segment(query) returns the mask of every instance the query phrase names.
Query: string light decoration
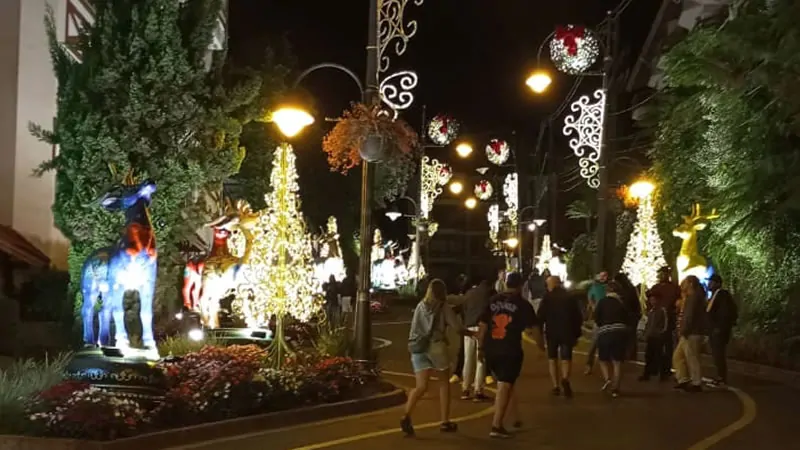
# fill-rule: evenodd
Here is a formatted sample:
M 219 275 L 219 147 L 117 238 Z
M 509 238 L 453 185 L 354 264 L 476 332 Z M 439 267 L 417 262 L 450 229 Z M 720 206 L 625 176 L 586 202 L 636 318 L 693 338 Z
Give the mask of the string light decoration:
M 474 193 L 477 198 L 482 201 L 485 201 L 491 198 L 494 192 L 492 184 L 487 180 L 482 180 L 475 184 Z
M 602 88 L 592 94 L 596 101 L 592 103 L 590 98 L 586 94 L 571 104 L 571 110 L 578 115 L 571 114 L 566 117 L 563 132 L 566 137 L 570 137 L 569 144 L 579 161 L 580 174 L 591 188 L 597 189 L 599 185 L 598 173 L 600 168 L 598 162 L 602 149 L 602 143 L 604 131 L 604 127 L 606 100 L 606 93 Z
M 662 247 L 663 243 L 658 232 L 651 195 L 647 195 L 640 198 L 637 213 L 637 219 L 632 233 L 628 242 L 625 258 L 622 267 L 622 272 L 626 273 L 634 286 L 641 285 L 640 294 L 640 300 L 644 300 L 643 295 L 646 290 L 657 282 L 658 270 L 666 265 Z
M 517 173 L 510 173 L 505 178 L 503 189 L 504 196 L 507 207 L 505 215 L 513 227 L 516 228 L 518 221 L 519 194 L 518 189 L 518 177 Z
M 435 145 L 444 146 L 448 145 L 457 138 L 460 127 L 460 125 L 458 121 L 448 115 L 440 114 L 436 116 L 429 122 L 427 130 L 428 136 Z
M 248 265 L 243 267 L 242 280 L 237 289 L 232 308 L 243 316 L 248 327 L 259 328 L 268 326 L 272 315 L 276 315 L 276 328 L 272 351 L 276 355 L 273 361 L 279 365 L 283 359 L 282 354 L 292 353 L 284 341 L 283 318 L 290 316 L 305 323 L 321 310 L 322 304 L 321 298 L 314 293 L 314 269 L 311 240 L 300 211 L 295 155 L 290 144 L 281 144 L 276 148 L 273 160 L 273 167 L 270 177 L 271 192 L 265 196 L 267 209 L 262 211 L 258 222 L 252 231 L 254 238 Z
M 492 139 L 487 145 L 485 150 L 487 158 L 490 162 L 498 166 L 506 163 L 510 155 L 510 147 L 506 141 L 497 139 Z
M 500 227 L 500 212 L 499 205 L 495 203 L 490 206 L 487 214 L 487 218 L 489 226 L 489 236 L 492 243 L 496 246 L 498 243 L 498 239 Z
M 388 106 L 392 111 L 394 120 L 399 116 L 399 112 L 408 108 L 414 103 L 414 96 L 411 91 L 418 85 L 418 76 L 415 72 L 406 70 L 397 72 L 387 77 L 381 81 L 379 89 L 380 97 L 384 104 Z
M 315 271 L 316 285 L 315 291 L 322 293 L 322 286 L 329 281 L 330 277 L 333 276 L 337 282 L 343 282 L 346 276 L 346 269 L 343 261 L 337 222 L 333 215 L 328 218 L 326 230 L 320 235 L 315 237 L 314 242 L 314 246 L 316 257 Z
M 593 33 L 589 30 L 582 26 L 568 25 L 563 27 L 557 27 L 554 36 L 550 42 L 550 54 L 552 62 L 557 69 L 562 72 L 573 75 L 578 75 L 583 73 L 591 67 L 597 60 L 600 54 L 600 49 L 599 42 Z
M 536 257 L 537 262 L 535 266 L 541 275 L 546 270 L 550 272 L 551 275 L 559 277 L 564 282 L 568 280 L 566 264 L 561 261 L 561 259 L 553 254 L 551 240 L 549 233 L 543 237 L 541 252 Z
M 421 214 L 424 219 L 428 219 L 436 199 L 442 192 L 442 185 L 447 183 L 441 183 L 442 175 L 442 169 L 447 164 L 441 164 L 438 160 L 423 156 L 421 160 L 421 164 L 420 171 L 421 175 L 420 186 L 420 201 L 419 205 Z
M 439 178 L 438 182 L 441 186 L 445 186 L 452 179 L 453 173 L 452 167 L 448 164 L 442 163 L 439 169 Z

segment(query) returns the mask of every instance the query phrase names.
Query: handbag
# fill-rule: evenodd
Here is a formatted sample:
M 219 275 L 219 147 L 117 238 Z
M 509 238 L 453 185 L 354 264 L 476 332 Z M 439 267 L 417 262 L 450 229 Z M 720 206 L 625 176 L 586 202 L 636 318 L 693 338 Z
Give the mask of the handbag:
M 419 336 L 413 340 L 409 340 L 408 347 L 410 352 L 415 354 L 426 353 L 430 347 L 433 333 L 436 327 L 441 314 L 441 308 L 438 308 L 435 314 L 431 327 L 426 334 Z

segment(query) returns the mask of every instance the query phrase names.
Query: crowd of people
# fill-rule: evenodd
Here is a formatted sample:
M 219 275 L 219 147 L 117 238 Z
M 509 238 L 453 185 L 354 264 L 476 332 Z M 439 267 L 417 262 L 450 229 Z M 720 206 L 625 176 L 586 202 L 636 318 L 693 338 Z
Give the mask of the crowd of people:
M 722 279 L 717 274 L 711 277 L 708 292 L 695 276 L 686 277 L 679 285 L 671 280 L 669 268 L 661 268 L 657 285 L 644 289 L 635 287 L 623 273 L 610 279 L 607 272 L 601 272 L 591 284 L 584 298 L 580 291 L 567 291 L 558 277 L 534 271 L 526 281 L 519 273 L 499 273 L 497 280 L 477 279 L 470 283 L 463 277 L 455 294 L 448 295 L 446 284 L 438 279 L 431 280 L 422 299 L 414 310 L 409 337 L 409 349 L 417 383 L 409 396 L 400 426 L 406 435 L 415 435 L 411 414 L 433 380 L 438 382 L 442 432 L 456 432 L 458 427 L 450 419 L 450 383 L 460 381 L 462 390 L 461 400 L 489 401 L 484 391 L 486 384 L 497 383 L 494 413 L 490 434 L 494 439 L 511 437 L 504 424 L 520 427 L 515 385 L 523 367 L 523 335 L 527 335 L 547 356 L 553 395 L 571 398 L 574 393 L 570 381 L 573 351 L 582 335 L 585 321 L 592 324 L 592 335 L 585 374 L 591 374 L 597 359 L 603 379 L 602 390 L 613 398 L 620 396 L 624 361 L 636 359 L 639 337 L 645 340 L 645 362 L 640 381 L 645 382 L 655 377 L 663 382 L 675 376 L 675 388 L 687 392 L 702 391 L 700 351 L 707 337 L 717 370 L 716 384 L 727 384 L 726 349 L 737 315 L 736 305 L 730 293 L 722 287 Z M 452 378 L 448 333 L 448 328 L 459 334 L 459 360 Z

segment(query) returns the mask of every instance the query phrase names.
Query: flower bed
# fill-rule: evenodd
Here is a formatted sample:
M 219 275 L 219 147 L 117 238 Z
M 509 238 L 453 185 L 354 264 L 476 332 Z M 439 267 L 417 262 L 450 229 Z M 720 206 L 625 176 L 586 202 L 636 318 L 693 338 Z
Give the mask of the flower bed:
M 158 402 L 130 399 L 83 383 L 64 381 L 33 396 L 26 407 L 32 435 L 101 440 L 111 440 L 165 429 L 174 428 L 360 397 L 378 392 L 378 373 L 366 373 L 349 358 L 297 354 L 279 370 L 268 368 L 266 351 L 254 345 L 223 347 L 209 346 L 181 358 L 159 363 L 168 380 L 168 390 L 163 401 Z

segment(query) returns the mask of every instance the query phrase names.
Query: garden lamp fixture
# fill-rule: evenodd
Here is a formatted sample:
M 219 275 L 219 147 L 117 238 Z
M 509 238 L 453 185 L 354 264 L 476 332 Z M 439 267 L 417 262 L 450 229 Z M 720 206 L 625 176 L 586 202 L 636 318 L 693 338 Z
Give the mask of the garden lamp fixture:
M 477 205 L 477 201 L 474 197 L 470 197 L 465 200 L 464 204 L 466 208 L 471 210 L 475 208 Z
M 534 93 L 538 94 L 542 94 L 548 89 L 552 82 L 552 79 L 548 73 L 542 70 L 536 70 L 526 79 L 526 84 Z
M 471 155 L 472 151 L 473 153 L 473 148 L 470 144 L 466 143 L 462 143 L 457 145 L 456 150 L 457 155 L 462 158 L 466 158 Z
M 511 249 L 515 249 L 519 244 L 519 240 L 515 237 L 511 237 L 507 239 L 504 242 L 510 250 Z
M 638 199 L 643 199 L 649 197 L 655 189 L 654 184 L 648 181 L 643 180 L 633 183 L 629 188 L 629 194 L 631 198 Z
M 398 210 L 396 206 L 392 206 L 385 214 L 385 216 L 391 220 L 393 222 L 397 220 L 401 217 L 402 217 L 402 213 Z
M 299 134 L 305 128 L 314 123 L 314 118 L 306 111 L 302 109 L 293 107 L 282 107 L 272 113 L 272 121 L 276 124 L 278 128 L 285 137 L 291 138 Z
M 464 184 L 459 181 L 454 181 L 449 184 L 449 189 L 451 193 L 457 195 L 462 193 L 464 188 Z

